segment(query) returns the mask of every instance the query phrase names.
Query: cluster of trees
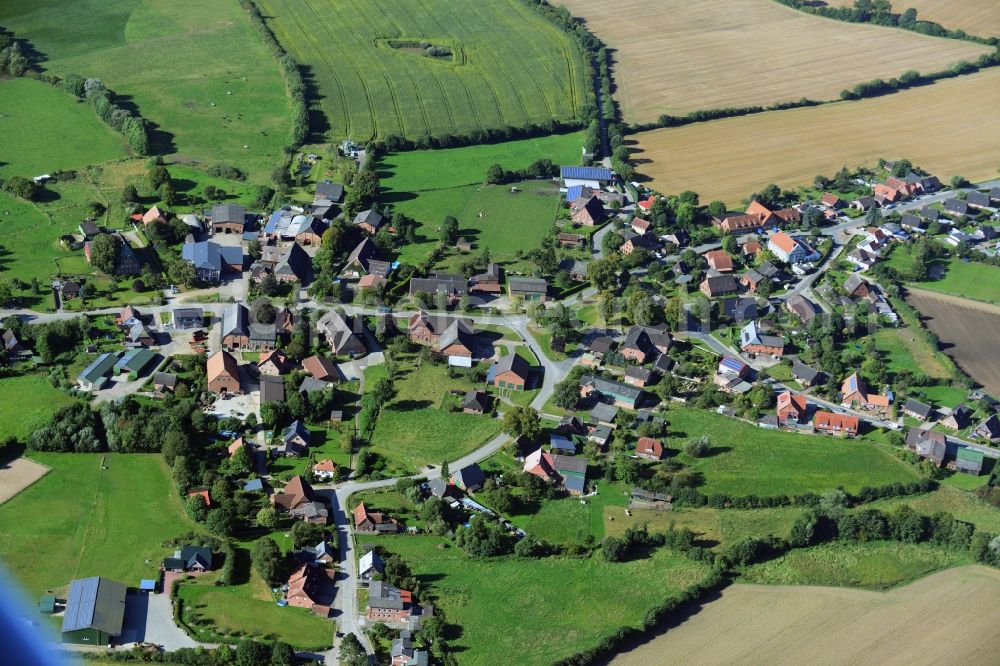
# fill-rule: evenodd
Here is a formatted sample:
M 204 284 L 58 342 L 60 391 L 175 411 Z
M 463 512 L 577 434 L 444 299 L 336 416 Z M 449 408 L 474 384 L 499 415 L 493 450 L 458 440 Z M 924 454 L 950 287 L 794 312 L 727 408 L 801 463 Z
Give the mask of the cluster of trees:
M 11 316 L 5 319 L 3 323 L 4 329 L 10 331 L 24 344 L 33 348 L 45 363 L 51 363 L 61 354 L 72 350 L 87 337 L 90 327 L 88 319 L 84 316 L 71 319 L 50 321 L 44 324 L 28 325 L 17 317 Z
M 389 403 L 395 393 L 392 380 L 388 378 L 379 378 L 370 391 L 367 391 L 360 401 L 361 409 L 358 416 L 359 432 L 359 439 L 370 440 L 375 428 L 382 407 Z
M 133 151 L 139 155 L 147 155 L 150 151 L 149 139 L 146 121 L 129 110 L 120 106 L 114 102 L 114 95 L 99 78 L 85 78 L 75 74 L 69 74 L 58 83 L 63 89 L 80 99 L 90 102 L 101 119 L 122 134 Z
M 248 13 L 251 23 L 281 67 L 288 94 L 291 99 L 292 125 L 289 148 L 293 150 L 304 143 L 309 131 L 309 117 L 306 97 L 307 89 L 299 67 L 292 57 L 286 52 L 264 20 L 254 0 L 239 0 L 240 6 Z M 285 178 L 287 178 L 287 168 L 285 168 Z M 283 178 L 276 182 L 285 182 Z
M 606 560 L 613 562 L 622 562 L 641 556 L 641 552 L 667 545 L 674 549 L 686 551 L 694 544 L 694 533 L 685 527 L 678 530 L 671 526 L 667 533 L 650 533 L 644 524 L 637 527 L 629 527 L 620 538 L 608 536 L 604 538 L 601 544 L 602 553 Z
M 100 234 L 91 243 L 91 265 L 106 275 L 114 275 L 120 253 L 122 240 L 117 235 L 107 234 Z
M 455 533 L 455 542 L 457 546 L 473 557 L 492 557 L 510 554 L 514 552 L 515 540 L 500 523 L 498 518 L 482 514 L 476 514 L 471 520 L 468 527 L 460 526 Z
M 368 159 L 364 167 L 357 172 L 351 182 L 351 186 L 345 197 L 344 204 L 346 218 L 351 219 L 359 213 L 372 207 L 378 194 L 380 185 L 378 175 L 374 168 L 375 159 Z
M 485 184 L 501 184 L 530 179 L 543 179 L 556 177 L 559 172 L 559 167 L 546 157 L 533 161 L 527 168 L 511 171 L 505 170 L 501 164 L 495 163 L 489 167 L 484 180 Z
M 7 192 L 12 195 L 30 201 L 35 201 L 41 189 L 37 183 L 33 180 L 22 176 L 14 176 L 6 180 L 0 180 L 0 189 Z
M 0 28 L 0 74 L 6 74 L 12 77 L 20 77 L 27 73 L 30 66 L 30 62 L 21 49 L 20 43 L 15 39 L 12 33 Z

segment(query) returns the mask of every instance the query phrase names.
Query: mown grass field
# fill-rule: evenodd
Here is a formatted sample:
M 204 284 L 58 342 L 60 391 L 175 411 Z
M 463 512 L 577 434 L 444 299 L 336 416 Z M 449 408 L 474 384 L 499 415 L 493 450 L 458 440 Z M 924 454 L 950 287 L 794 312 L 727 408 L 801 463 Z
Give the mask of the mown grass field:
M 602 481 L 597 483 L 597 495 L 585 498 L 569 497 L 543 502 L 536 512 L 509 516 L 512 522 L 537 538 L 556 544 L 582 544 L 592 537 L 596 541 L 600 541 L 606 534 L 614 534 L 604 516 L 609 512 L 616 509 L 623 511 L 628 502 L 623 486 L 609 484 Z
M 53 387 L 43 374 L 26 374 L 17 376 L 7 377 L 0 380 L 0 440 L 10 436 L 15 436 L 22 440 L 35 430 L 42 426 L 54 412 L 73 401 L 67 394 Z
M 547 158 L 558 164 L 578 164 L 583 140 L 583 133 L 576 132 L 540 138 L 451 149 L 418 151 L 390 154 L 380 161 L 378 167 L 381 184 L 380 202 L 417 220 L 417 242 L 405 245 L 401 251 L 401 259 L 417 263 L 429 254 L 438 241 L 440 226 L 446 216 L 452 216 L 459 220 L 462 236 L 474 242 L 477 248 L 489 247 L 493 260 L 504 262 L 514 261 L 516 252 L 535 249 L 554 221 L 559 201 L 557 188 L 548 181 L 530 181 L 513 184 L 522 191 L 512 194 L 510 186 L 486 186 L 482 184 L 489 166 L 498 163 L 509 170 L 526 168 L 535 159 Z M 441 262 L 446 267 L 459 263 L 462 255 L 454 251 Z
M 35 277 L 45 286 L 49 276 L 57 273 L 57 265 L 64 272 L 87 272 L 88 268 L 82 252 L 72 252 L 61 248 L 58 242 L 59 236 L 73 231 L 76 223 L 56 222 L 44 215 L 32 204 L 0 192 L 0 262 L 0 273 L 6 278 L 16 277 L 28 284 Z
M 948 29 L 963 30 L 970 34 L 982 37 L 1000 36 L 1000 15 L 998 15 L 996 3 L 992 0 L 906 0 L 906 2 L 894 6 L 894 11 L 902 11 L 906 8 L 915 8 L 918 13 L 918 20 L 935 22 Z M 826 0 L 826 4 L 833 6 L 853 6 L 853 0 Z
M 100 120 L 92 106 L 80 102 L 72 95 L 43 82 L 25 78 L 0 80 L 0 145 L 4 146 L 3 157 L 0 161 L 0 177 L 22 176 L 29 178 L 59 170 L 66 170 L 128 156 L 127 149 L 120 135 Z
M 781 557 L 764 563 L 747 567 L 742 576 L 747 582 L 782 585 L 823 585 L 885 589 L 910 581 L 937 570 L 970 562 L 966 554 L 927 544 L 907 544 L 895 542 L 876 542 L 857 544 L 835 542 L 806 549 L 796 549 Z
M 945 259 L 934 262 L 938 265 L 944 265 L 944 274 L 938 279 L 911 283 L 922 289 L 974 300 L 1000 305 L 1000 267 L 974 262 L 965 262 L 959 259 Z M 912 248 L 908 246 L 901 246 L 894 251 L 889 259 L 889 265 L 905 273 L 912 264 Z
M 387 0 L 296 0 L 292 2 L 263 1 L 261 5 L 272 29 L 295 59 L 306 66 L 314 77 L 331 138 L 349 138 L 361 142 L 390 135 L 419 136 L 463 133 L 481 129 L 574 118 L 585 103 L 588 82 L 582 54 L 569 37 L 519 2 L 511 0 L 483 3 L 440 0 L 403 3 Z M 454 58 L 433 58 L 390 46 L 389 40 L 422 40 L 451 50 Z
M 161 456 L 141 454 L 55 454 L 31 453 L 30 458 L 51 468 L 48 474 L 0 507 L 0 558 L 18 581 L 34 596 L 47 589 L 64 588 L 72 578 L 101 575 L 135 587 L 142 578 L 155 578 L 161 560 L 168 552 L 161 545 L 165 540 L 179 536 L 196 528 L 186 515 Z
M 991 663 L 1000 647 L 1000 637 L 995 630 L 996 597 L 1000 592 L 1000 571 L 977 566 L 949 569 L 887 593 L 817 586 L 772 586 L 736 584 L 725 589 L 720 598 L 705 605 L 696 615 L 652 640 L 612 661 L 613 666 L 636 666 L 655 663 L 762 663 L 788 665 L 811 663 Z M 939 622 L 926 622 L 928 617 L 945 618 Z
M 922 373 L 937 379 L 947 379 L 950 375 L 948 370 L 938 359 L 934 349 L 929 346 L 923 338 L 918 336 L 909 328 L 883 329 L 875 333 L 874 337 L 877 351 L 881 353 L 890 372 L 895 373 L 906 371 L 914 373 Z
M 440 465 L 445 459 L 454 460 L 472 451 L 500 432 L 500 422 L 486 415 L 473 415 L 439 409 L 446 392 L 453 390 L 468 391 L 473 384 L 463 377 L 449 379 L 446 366 L 427 363 L 416 369 L 414 358 L 405 358 L 400 365 L 402 374 L 394 382 L 395 396 L 381 411 L 372 439 L 372 450 L 386 459 L 392 471 L 412 473 L 427 464 Z M 384 376 L 384 365 L 366 368 L 366 386 L 371 387 L 379 376 Z
M 1000 70 L 993 69 L 878 98 L 734 118 L 635 134 L 641 151 L 635 158 L 648 161 L 638 167 L 660 190 L 673 192 L 689 189 L 699 192 L 703 200 L 718 199 L 734 205 L 772 181 L 786 187 L 809 185 L 817 174 L 831 175 L 842 166 L 874 165 L 879 158 L 906 158 L 946 180 L 957 173 L 976 181 L 995 177 L 1000 153 L 1000 115 L 995 111 L 1000 105 Z M 896 131 L 901 125 L 909 128 L 905 133 Z
M 363 541 L 383 545 L 388 551 L 400 554 L 437 597 L 436 605 L 443 610 L 450 623 L 461 625 L 461 635 L 448 641 L 459 652 L 461 663 L 473 666 L 496 663 L 497 655 L 511 655 L 516 662 L 528 666 L 548 664 L 595 644 L 604 636 L 622 625 L 640 626 L 645 611 L 666 597 L 704 579 L 709 567 L 661 548 L 649 558 L 625 563 L 608 563 L 599 556 L 582 559 L 546 558 L 529 562 L 518 558 L 472 559 L 455 547 L 440 548 L 441 539 L 433 536 L 395 537 L 365 537 Z
M 973 60 L 989 49 L 970 43 L 940 39 L 871 25 L 849 24 L 812 16 L 767 0 L 730 0 L 725 3 L 692 3 L 679 0 L 627 0 L 610 4 L 600 0 L 570 0 L 565 4 L 573 14 L 585 18 L 590 29 L 615 51 L 615 77 L 619 87 L 616 97 L 628 122 L 649 122 L 664 113 L 680 115 L 697 110 L 758 105 L 799 100 L 803 97 L 822 100 L 835 99 L 843 89 L 874 78 L 893 78 L 912 68 L 926 73 L 944 70 L 959 59 Z M 642 16 L 641 30 L 621 17 Z
M 186 612 L 195 613 L 210 621 L 211 625 L 203 629 L 195 628 L 197 640 L 216 642 L 219 634 L 252 635 L 268 639 L 285 641 L 296 647 L 313 649 L 331 645 L 334 627 L 330 622 L 310 614 L 308 610 L 290 607 L 278 607 L 269 587 L 251 568 L 247 573 L 249 582 L 239 585 L 220 587 L 214 585 L 215 573 L 184 583 L 179 596 L 185 601 Z M 245 565 L 250 567 L 249 554 L 242 553 L 246 560 Z
M 770 495 L 821 492 L 843 486 L 849 493 L 865 486 L 877 486 L 897 481 L 906 482 L 917 479 L 912 470 L 872 443 L 862 440 L 848 440 L 765 430 L 749 424 L 713 413 L 686 408 L 670 409 L 667 415 L 671 453 L 704 476 L 704 484 L 698 488 L 706 494 L 717 492 L 735 495 Z M 697 459 L 678 452 L 688 438 L 704 434 L 709 435 L 713 450 L 709 456 Z
M 55 0 L 41 4 L 30 0 L 11 0 L 0 5 L 0 24 L 31 43 L 46 59 L 41 65 L 48 71 L 61 76 L 71 73 L 102 78 L 110 89 L 134 102 L 144 117 L 160 127 L 153 140 L 172 160 L 232 164 L 248 171 L 254 182 L 266 182 L 289 138 L 291 113 L 279 67 L 251 26 L 245 12 L 232 0 Z
M 724 547 L 749 536 L 760 536 L 770 534 L 786 537 L 793 523 L 804 511 L 799 507 L 788 507 L 748 510 L 732 509 L 720 510 L 704 507 L 693 508 L 679 507 L 671 511 L 660 511 L 631 509 L 626 516 L 624 507 L 609 506 L 604 509 L 605 530 L 607 535 L 620 536 L 629 527 L 646 523 L 651 531 L 663 531 L 672 524 L 678 528 L 686 527 L 695 533 L 697 543 L 705 547 Z

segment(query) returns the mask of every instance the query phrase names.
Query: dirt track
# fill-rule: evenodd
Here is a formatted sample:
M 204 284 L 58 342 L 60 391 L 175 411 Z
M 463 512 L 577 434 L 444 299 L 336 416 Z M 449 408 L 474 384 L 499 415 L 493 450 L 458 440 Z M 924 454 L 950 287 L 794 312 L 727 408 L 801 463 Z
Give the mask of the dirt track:
M 880 664 L 995 664 L 1000 645 L 1000 633 L 996 631 L 997 599 L 1000 594 L 1000 571 L 979 566 L 968 566 L 940 572 L 888 593 L 826 587 L 734 585 L 723 591 L 721 598 L 706 605 L 701 611 L 677 627 L 612 661 L 612 666 L 644 666 L 666 664 Z
M 14 460 L 0 467 L 0 505 L 16 495 L 42 477 L 49 471 L 48 467 L 22 457 Z
M 1000 306 L 982 302 L 969 300 L 925 290 L 910 288 L 906 301 L 923 315 L 926 324 L 940 339 L 946 352 L 964 371 L 993 395 L 1000 395 L 1000 356 L 996 352 L 996 333 L 1000 328 Z

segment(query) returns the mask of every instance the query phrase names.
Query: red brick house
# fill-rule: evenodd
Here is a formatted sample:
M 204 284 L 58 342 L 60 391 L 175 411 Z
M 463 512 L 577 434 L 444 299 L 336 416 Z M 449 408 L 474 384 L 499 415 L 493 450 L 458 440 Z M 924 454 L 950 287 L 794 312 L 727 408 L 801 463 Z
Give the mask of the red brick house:
M 817 431 L 829 434 L 850 437 L 856 436 L 859 432 L 860 422 L 858 417 L 841 414 L 825 411 L 817 411 L 814 417 L 813 425 Z
M 454 356 L 471 358 L 475 333 L 471 320 L 435 315 L 430 315 L 424 312 L 412 314 L 408 323 L 408 337 L 412 343 L 430 347 L 435 351 L 445 356 Z
M 492 374 L 494 386 L 501 389 L 524 390 L 529 378 L 530 367 L 527 361 L 516 353 L 512 353 L 500 358 L 494 367 Z
M 284 597 L 290 606 L 309 609 L 318 604 L 326 576 L 324 571 L 319 567 L 308 563 L 303 565 L 292 573 L 287 582 L 287 590 Z
M 241 393 L 242 389 L 240 381 L 238 364 L 234 356 L 223 350 L 219 350 L 207 359 L 207 381 L 208 390 L 219 395 L 233 395 Z
M 660 440 L 648 437 L 640 437 L 636 446 L 636 456 L 650 460 L 660 460 L 664 457 L 664 452 L 662 444 Z
M 399 531 L 399 523 L 382 512 L 374 511 L 370 511 L 362 501 L 353 511 L 353 515 L 355 526 L 355 531 L 359 533 L 395 533 Z
M 803 422 L 807 414 L 808 403 L 804 395 L 794 394 L 790 391 L 785 391 L 777 396 L 776 413 L 779 424 L 784 425 L 790 421 L 795 423 L 799 423 Z

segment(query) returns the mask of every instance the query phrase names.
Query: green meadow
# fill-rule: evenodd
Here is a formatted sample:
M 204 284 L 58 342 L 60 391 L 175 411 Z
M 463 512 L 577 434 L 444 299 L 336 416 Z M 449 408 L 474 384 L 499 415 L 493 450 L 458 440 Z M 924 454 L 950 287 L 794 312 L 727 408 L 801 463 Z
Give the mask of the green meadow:
M 11 0 L 0 4 L 0 24 L 26 40 L 45 57 L 41 65 L 48 72 L 62 76 L 70 73 L 103 79 L 108 87 L 137 106 L 142 115 L 158 127 L 153 136 L 154 146 L 175 161 L 211 164 L 228 163 L 246 170 L 254 182 L 265 182 L 281 155 L 290 133 L 290 108 L 279 67 L 250 24 L 246 13 L 233 0 L 52 0 L 42 3 L 31 0 Z
M 144 454 L 71 454 L 31 453 L 30 458 L 52 469 L 49 473 L 0 507 L 0 559 L 32 596 L 48 589 L 62 588 L 75 578 L 100 575 L 134 586 L 143 578 L 156 578 L 161 559 L 168 553 L 161 543 L 195 529 L 195 525 L 187 518 L 162 457 Z
M 877 445 L 862 439 L 854 440 L 767 430 L 714 413 L 678 407 L 667 412 L 671 452 L 705 478 L 699 489 L 706 494 L 717 493 L 764 496 L 813 492 L 819 493 L 842 486 L 850 493 L 862 487 L 917 480 L 916 473 Z M 675 451 L 682 449 L 686 439 L 703 434 L 710 436 L 712 448 L 709 456 L 697 459 Z
M 645 611 L 672 595 L 705 579 L 710 568 L 679 554 L 660 548 L 646 558 L 624 563 L 608 563 L 599 554 L 582 559 L 555 557 L 532 560 L 510 557 L 476 560 L 437 537 L 420 535 L 411 537 L 364 537 L 364 543 L 375 543 L 402 557 L 435 597 L 434 604 L 443 610 L 450 623 L 461 624 L 461 634 L 449 640 L 450 647 L 458 652 L 462 665 L 476 666 L 496 663 L 499 654 L 526 666 L 549 664 L 595 644 L 620 626 L 641 627 Z
M 22 440 L 35 430 L 45 424 L 50 416 L 60 408 L 73 402 L 69 395 L 53 387 L 43 374 L 26 374 L 2 378 L 0 382 L 0 440 L 13 436 Z
M 79 101 L 72 95 L 46 83 L 28 78 L 0 80 L 0 143 L 3 147 L 3 153 L 0 157 L 0 177 L 22 176 L 28 178 L 56 171 L 75 169 L 85 165 L 121 158 L 128 155 L 123 139 L 111 128 L 100 120 L 92 106 Z

